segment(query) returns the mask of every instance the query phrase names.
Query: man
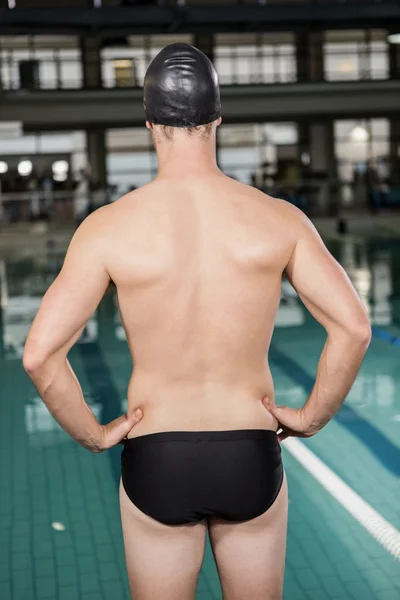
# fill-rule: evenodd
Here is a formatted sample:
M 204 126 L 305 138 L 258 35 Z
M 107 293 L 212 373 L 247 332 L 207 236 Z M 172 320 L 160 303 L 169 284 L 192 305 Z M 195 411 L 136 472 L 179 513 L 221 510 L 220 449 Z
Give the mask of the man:
M 287 489 L 279 442 L 288 436 L 308 437 L 318 432 L 336 413 L 354 381 L 370 340 L 370 326 L 364 309 L 346 274 L 326 249 L 311 222 L 296 208 L 225 176 L 216 166 L 216 129 L 221 123 L 217 74 L 205 54 L 187 44 L 172 44 L 160 52 L 150 65 L 145 78 L 144 103 L 148 128 L 152 131 L 160 170 L 154 181 L 91 214 L 78 229 L 71 242 L 61 272 L 44 297 L 25 346 L 24 365 L 52 414 L 71 437 L 96 453 L 120 442 L 125 435 L 120 499 L 125 548 L 132 598 L 143 600 L 193 600 L 203 557 L 207 525 L 225 600 L 278 600 L 282 595 L 287 523 Z M 66 357 L 106 290 L 111 278 L 117 288 L 120 311 L 135 366 L 128 390 L 128 415 L 101 427 L 83 400 L 81 389 Z M 266 357 L 279 304 L 282 274 L 286 274 L 309 310 L 329 334 L 318 367 L 316 383 L 303 408 L 275 407 L 273 384 Z M 143 418 L 136 420 L 134 410 L 140 408 Z

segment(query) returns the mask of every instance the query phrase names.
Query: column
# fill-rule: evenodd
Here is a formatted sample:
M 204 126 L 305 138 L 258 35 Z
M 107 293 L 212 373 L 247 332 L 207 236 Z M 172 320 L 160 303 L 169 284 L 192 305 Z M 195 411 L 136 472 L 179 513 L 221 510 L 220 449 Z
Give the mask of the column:
M 400 44 L 388 44 L 389 60 L 389 75 L 390 79 L 400 79 Z
M 98 37 L 92 35 L 90 36 L 81 37 L 80 42 L 83 79 L 83 84 L 85 88 L 98 88 L 102 86 L 101 66 L 100 41 Z
M 206 34 L 196 34 L 194 38 L 194 46 L 203 52 L 213 63 L 214 57 L 214 38 L 213 34 L 209 34 L 205 33 Z
M 400 117 L 392 117 L 390 120 L 390 180 L 392 184 L 399 185 L 400 183 Z
M 90 178 L 92 189 L 105 189 L 107 185 L 106 153 L 105 130 L 102 129 L 88 130 L 86 133 L 87 158 L 90 171 Z
M 324 61 L 323 50 L 324 32 L 317 31 L 309 34 L 309 81 L 323 81 L 324 77 Z
M 302 121 L 297 123 L 298 137 L 298 160 L 300 165 L 301 173 L 300 175 L 302 179 L 306 178 L 311 166 L 310 163 L 311 161 L 306 159 L 308 155 L 311 160 L 310 149 L 310 132 L 311 130 L 309 121 Z
M 297 82 L 306 82 L 308 79 L 308 35 L 305 33 L 298 33 L 295 37 L 296 58 L 297 72 Z
M 297 74 L 297 79 L 299 82 L 322 81 L 324 78 L 323 41 L 323 32 L 315 32 L 307 33 L 303 32 L 296 34 L 296 52 Z
M 339 196 L 337 188 L 337 181 L 336 162 L 334 144 L 334 134 L 333 121 L 314 122 L 309 125 L 309 139 L 310 169 L 309 176 L 311 180 L 316 187 L 315 201 L 316 205 L 316 212 L 325 215 L 335 216 L 339 209 Z

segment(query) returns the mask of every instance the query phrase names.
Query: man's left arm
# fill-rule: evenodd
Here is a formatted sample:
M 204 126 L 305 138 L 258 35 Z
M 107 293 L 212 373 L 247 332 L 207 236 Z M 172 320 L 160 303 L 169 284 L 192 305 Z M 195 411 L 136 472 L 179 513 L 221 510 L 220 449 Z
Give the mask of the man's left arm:
M 96 211 L 84 220 L 75 233 L 69 246 L 61 271 L 44 296 L 29 333 L 25 346 L 23 358 L 23 365 L 52 415 L 66 432 L 81 445 L 95 452 L 99 451 L 116 444 L 128 433 L 138 419 L 133 415 L 128 419 L 125 414 L 112 422 L 112 426 L 104 427 L 100 425 L 84 399 L 81 387 L 67 358 L 67 354 L 73 345 L 79 338 L 89 317 L 94 313 L 110 282 L 110 277 L 107 271 L 105 261 L 107 233 L 106 207 Z

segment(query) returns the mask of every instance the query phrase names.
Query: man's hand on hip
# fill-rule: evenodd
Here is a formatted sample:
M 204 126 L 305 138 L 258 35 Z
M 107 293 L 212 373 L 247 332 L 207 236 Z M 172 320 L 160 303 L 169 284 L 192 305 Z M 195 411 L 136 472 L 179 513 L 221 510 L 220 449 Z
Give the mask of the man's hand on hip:
M 128 414 L 124 414 L 105 425 L 101 425 L 101 438 L 98 451 L 100 452 L 108 449 L 118 444 L 124 444 L 123 440 L 131 430 L 143 417 L 143 411 L 140 409 L 136 409 L 128 418 Z
M 312 425 L 306 421 L 304 413 L 304 408 L 296 409 L 285 406 L 277 406 L 273 400 L 272 400 L 266 396 L 263 399 L 263 404 L 273 416 L 277 419 L 279 426 L 278 430 L 283 429 L 278 435 L 278 441 L 281 442 L 289 437 L 310 437 L 319 431 L 320 427 L 319 428 Z

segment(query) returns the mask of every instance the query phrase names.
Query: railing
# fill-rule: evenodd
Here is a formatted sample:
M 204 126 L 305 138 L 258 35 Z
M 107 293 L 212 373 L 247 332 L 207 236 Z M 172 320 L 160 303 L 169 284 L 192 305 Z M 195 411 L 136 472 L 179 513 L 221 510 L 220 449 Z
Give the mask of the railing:
M 75 216 L 74 204 L 74 194 L 70 190 L 60 191 L 49 191 L 36 190 L 29 191 L 6 193 L 0 193 L 0 224 L 5 228 L 8 224 L 17 223 L 24 223 L 31 222 L 42 219 L 54 222 L 58 221 L 63 222 L 73 221 Z M 87 206 L 87 198 L 76 198 L 75 204 L 78 204 L 80 199 Z
M 353 184 L 329 180 L 320 180 L 311 178 L 306 180 L 299 180 L 289 183 L 285 181 L 270 181 L 259 187 L 266 193 L 290 202 L 311 216 L 335 216 L 349 209 L 365 210 L 375 212 L 385 208 L 400 209 L 400 186 L 366 188 L 361 196 L 356 194 Z M 126 190 L 118 190 L 114 187 L 109 189 L 80 194 L 70 190 L 44 192 L 40 190 L 0 194 L 0 231 L 4 233 L 12 229 L 13 224 L 25 224 L 40 221 L 47 221 L 53 225 L 67 225 L 81 222 L 88 214 L 100 206 L 117 200 Z

